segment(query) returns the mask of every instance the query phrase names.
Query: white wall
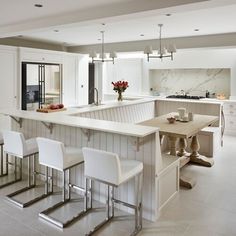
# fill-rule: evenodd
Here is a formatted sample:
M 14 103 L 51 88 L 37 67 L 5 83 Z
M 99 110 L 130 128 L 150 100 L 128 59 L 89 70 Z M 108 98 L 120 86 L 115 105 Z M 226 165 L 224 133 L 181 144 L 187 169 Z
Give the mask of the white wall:
M 16 80 L 17 72 L 17 49 L 13 47 L 10 47 L 0 46 L 0 100 L 0 109 L 9 108 L 16 108 L 17 92 L 16 88 L 17 86 L 17 78 Z M 10 129 L 10 118 L 3 115 L 0 115 L 0 131 L 3 130 Z
M 115 94 L 115 91 L 113 91 L 113 87 L 111 83 L 120 80 L 124 80 L 129 82 L 129 87 L 125 90 L 125 95 L 134 95 L 141 94 L 142 90 L 142 59 L 138 58 L 125 58 L 123 59 L 117 59 L 116 58 L 114 66 L 112 63 L 107 63 L 103 66 L 105 66 L 103 78 L 104 82 L 104 87 L 103 89 L 105 94 Z
M 236 49 L 196 49 L 192 50 L 182 50 L 177 52 L 174 56 L 174 60 L 172 61 L 167 58 L 162 61 L 157 59 L 150 60 L 148 63 L 145 59 L 143 62 L 143 82 L 142 80 L 143 88 L 143 94 L 149 94 L 149 69 L 176 69 L 199 68 L 227 68 L 231 69 L 231 96 L 236 96 Z

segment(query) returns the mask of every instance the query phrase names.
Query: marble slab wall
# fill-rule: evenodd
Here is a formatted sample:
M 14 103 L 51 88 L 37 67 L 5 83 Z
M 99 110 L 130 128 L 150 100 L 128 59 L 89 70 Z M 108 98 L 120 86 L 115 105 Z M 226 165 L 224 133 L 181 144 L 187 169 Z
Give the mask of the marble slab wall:
M 230 95 L 230 69 L 224 68 L 220 68 L 216 69 L 160 69 L 150 70 L 150 87 L 153 91 L 154 95 L 163 94 L 167 95 L 174 94 L 183 90 L 191 95 L 205 96 L 206 91 L 207 89 L 210 93 L 223 94 L 227 97 L 231 96 Z

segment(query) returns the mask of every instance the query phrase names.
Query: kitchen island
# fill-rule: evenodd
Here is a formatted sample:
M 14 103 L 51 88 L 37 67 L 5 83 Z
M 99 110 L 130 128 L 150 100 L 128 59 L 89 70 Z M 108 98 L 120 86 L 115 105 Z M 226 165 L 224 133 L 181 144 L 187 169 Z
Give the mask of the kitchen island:
M 151 119 L 158 115 L 158 104 L 160 101 L 155 97 L 118 102 L 114 101 L 108 102 L 98 106 L 89 106 L 70 108 L 65 111 L 48 114 L 17 110 L 1 110 L 0 113 L 12 117 L 12 129 L 18 131 L 23 132 L 27 138 L 38 137 L 45 137 L 61 141 L 67 145 L 79 147 L 91 147 L 103 150 L 114 152 L 119 154 L 121 158 L 135 159 L 143 162 L 144 166 L 143 212 L 144 218 L 154 221 L 157 219 L 161 210 L 179 191 L 179 161 L 177 157 L 162 154 L 160 144 L 159 129 L 156 127 L 143 126 L 136 124 Z M 117 193 L 118 197 L 133 204 L 134 198 L 133 190 L 134 190 L 133 182 L 131 181 L 119 188 Z M 72 173 L 72 180 L 77 185 L 83 186 L 83 167 L 75 167 Z M 94 198 L 99 201 L 104 202 L 106 190 L 103 184 L 94 184 L 95 191 Z M 56 172 L 54 177 L 56 185 L 61 186 L 61 176 Z M 121 207 L 122 210 L 128 211 L 126 207 Z
M 134 115 L 139 117 L 138 121 L 142 121 L 154 116 L 155 101 L 152 99 L 145 99 L 141 101 L 129 101 L 125 104 L 120 103 L 118 104 L 114 103 L 96 107 L 72 108 L 65 111 L 46 114 L 28 111 L 14 110 L 1 110 L 0 113 L 12 117 L 12 130 L 23 132 L 26 138 L 39 137 L 45 137 L 61 141 L 67 145 L 79 147 L 90 147 L 113 152 L 118 153 L 121 158 L 135 159 L 143 162 L 144 166 L 143 217 L 150 220 L 155 221 L 158 217 L 161 210 L 178 192 L 179 188 L 178 176 L 179 172 L 179 161 L 177 157 L 166 156 L 161 154 L 159 134 L 159 129 L 155 127 L 142 126 L 128 123 L 80 117 L 76 114 L 87 112 L 98 111 L 103 108 L 111 108 L 124 109 L 130 114 L 129 110 L 135 111 L 136 106 L 142 106 L 144 111 L 143 115 L 137 111 Z M 117 193 L 118 197 L 131 203 L 134 203 L 134 187 L 132 180 L 118 189 Z M 72 180 L 76 185 L 83 186 L 83 167 L 75 167 L 72 172 Z M 94 183 L 95 192 L 94 199 L 103 202 L 105 201 L 106 187 L 102 184 Z M 54 172 L 54 180 L 57 185 L 61 187 L 61 177 L 58 172 Z M 147 113 L 145 109 L 149 109 L 152 107 L 153 112 Z M 128 211 L 127 207 L 121 206 L 122 210 Z

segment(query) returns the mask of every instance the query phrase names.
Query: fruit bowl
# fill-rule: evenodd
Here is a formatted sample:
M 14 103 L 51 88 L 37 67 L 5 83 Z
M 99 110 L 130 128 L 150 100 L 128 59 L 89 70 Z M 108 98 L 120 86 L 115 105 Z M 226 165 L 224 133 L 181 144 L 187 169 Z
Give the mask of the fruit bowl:
M 170 117 L 168 118 L 167 119 L 170 124 L 176 123 L 174 122 L 176 121 L 175 117 Z

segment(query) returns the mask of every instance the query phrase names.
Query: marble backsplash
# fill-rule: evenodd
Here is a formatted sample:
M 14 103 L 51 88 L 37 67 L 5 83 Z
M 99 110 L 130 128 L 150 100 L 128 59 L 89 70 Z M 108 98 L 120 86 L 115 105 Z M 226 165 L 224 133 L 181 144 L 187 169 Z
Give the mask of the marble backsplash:
M 160 69 L 150 70 L 150 87 L 153 91 L 153 95 L 162 94 L 169 95 L 171 94 L 180 93 L 181 90 L 183 90 L 191 95 L 205 96 L 206 91 L 207 89 L 210 93 L 223 94 L 227 97 L 231 96 L 230 95 L 230 69 L 222 68 L 218 69 Z

